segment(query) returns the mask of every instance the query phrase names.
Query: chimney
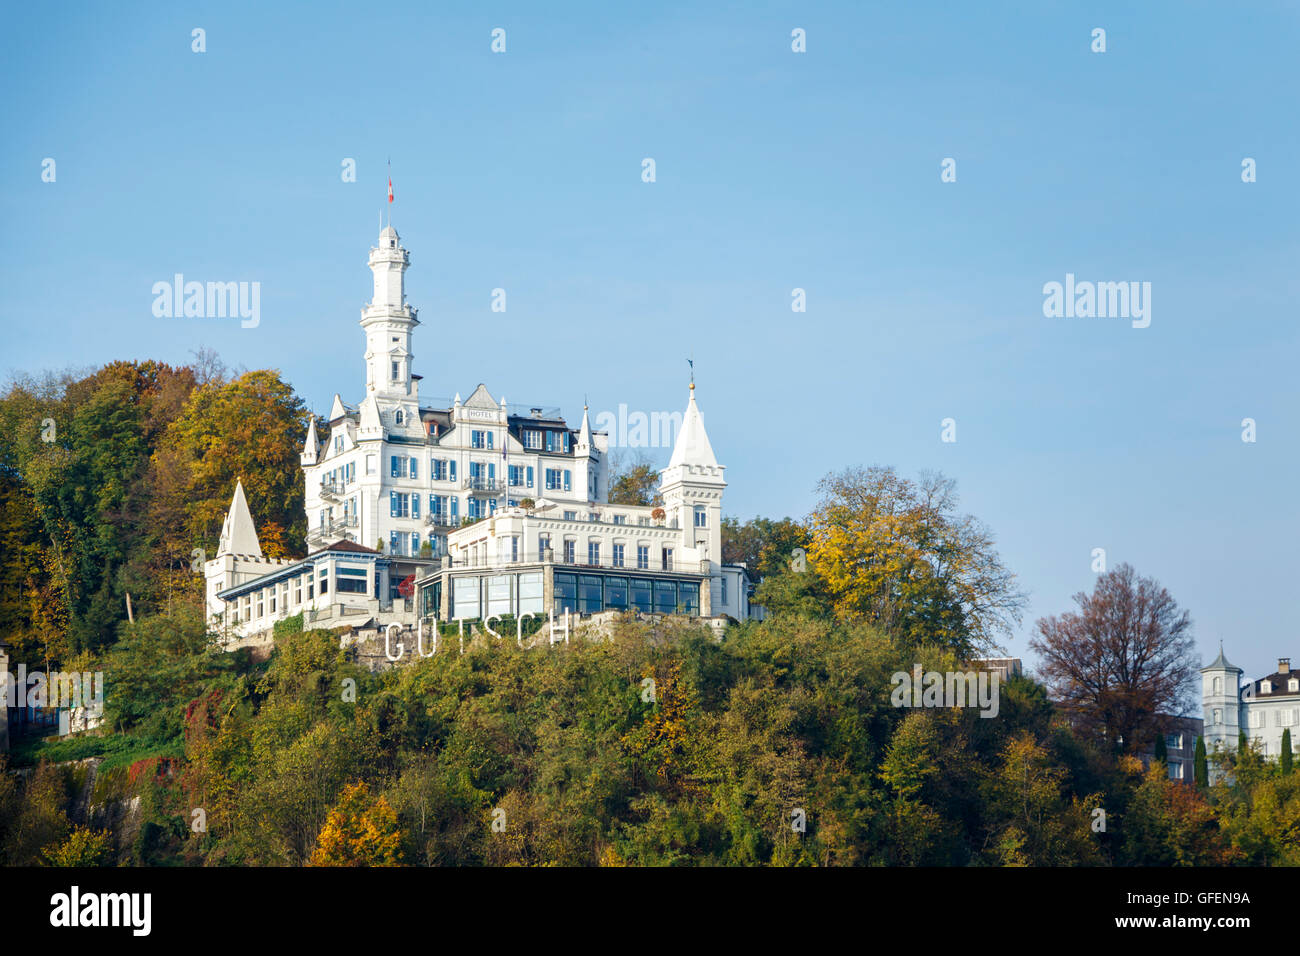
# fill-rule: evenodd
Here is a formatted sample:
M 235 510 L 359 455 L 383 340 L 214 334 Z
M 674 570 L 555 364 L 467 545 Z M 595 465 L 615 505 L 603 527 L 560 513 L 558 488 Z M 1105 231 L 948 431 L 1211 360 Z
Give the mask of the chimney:
M 1278 674 L 1288 674 L 1290 670 L 1290 663 L 1289 658 L 1280 658 L 1278 662 Z

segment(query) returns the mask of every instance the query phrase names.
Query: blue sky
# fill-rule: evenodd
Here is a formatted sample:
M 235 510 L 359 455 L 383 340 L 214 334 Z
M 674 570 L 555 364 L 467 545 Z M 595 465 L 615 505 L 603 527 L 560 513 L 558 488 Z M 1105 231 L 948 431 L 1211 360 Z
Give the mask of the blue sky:
M 404 4 L 278 4 L 8 6 L 0 42 L 6 141 L 0 153 L 0 373 L 89 366 L 124 357 L 184 362 L 203 344 L 234 365 L 278 368 L 319 413 L 337 391 L 355 401 L 364 382 L 359 310 L 371 293 L 364 258 L 377 233 L 388 157 L 393 158 L 394 222 L 412 256 L 407 296 L 420 310 L 415 366 L 428 396 L 466 395 L 480 380 L 511 402 L 558 405 L 576 422 L 585 394 L 593 409 L 674 410 L 684 406 L 688 356 L 695 358 L 700 405 L 729 482 L 725 510 L 741 517 L 807 513 L 819 477 L 850 464 L 891 464 L 907 475 L 935 467 L 958 479 L 963 507 L 989 524 L 1032 601 L 1009 651 L 1023 656 L 1034 619 L 1072 607 L 1071 594 L 1092 588 L 1091 549 L 1159 578 L 1191 613 L 1207 660 L 1222 637 L 1230 659 L 1257 676 L 1291 651 L 1297 531 L 1295 398 L 1297 270 L 1297 8 L 1283 5 L 1129 4 Z M 179 271 L 191 280 L 261 282 L 261 325 L 243 330 L 236 319 L 155 319 L 150 288 Z M 1086 280 L 1151 282 L 1152 320 L 1044 318 L 1042 286 L 1069 273 Z M 490 312 L 491 289 L 507 289 L 507 313 Z M 1258 442 L 1241 442 L 1242 418 L 1258 421 Z M 1242 158 L 1257 160 L 1258 182 L 1241 182 Z M 943 158 L 956 159 L 957 182 L 939 182 Z M 807 53 L 790 52 L 793 28 L 807 31 Z M 807 290 L 807 313 L 790 311 L 793 288 Z M 942 419 L 956 419 L 957 442 L 940 442 Z M 1107 30 L 1105 54 L 1089 50 L 1094 27 Z M 191 52 L 192 28 L 206 30 L 206 53 Z M 642 158 L 655 159 L 657 182 L 641 182 Z M 343 159 L 357 160 L 357 183 L 341 181 Z M 495 27 L 506 29 L 506 53 L 490 52 Z M 43 158 L 56 159 L 56 182 L 41 182 Z

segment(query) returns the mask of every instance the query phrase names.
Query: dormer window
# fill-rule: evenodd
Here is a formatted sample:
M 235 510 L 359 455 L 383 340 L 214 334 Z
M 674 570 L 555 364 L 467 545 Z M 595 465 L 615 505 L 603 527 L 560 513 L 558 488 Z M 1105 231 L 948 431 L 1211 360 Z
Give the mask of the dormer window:
M 1300 679 L 1292 678 L 1288 682 L 1288 691 L 1293 693 L 1300 692 Z
M 395 413 L 395 421 L 396 425 L 403 425 L 404 421 L 404 415 L 403 411 L 399 409 Z
M 1270 694 L 1272 691 L 1272 681 L 1264 680 L 1260 682 L 1259 689 L 1260 694 Z

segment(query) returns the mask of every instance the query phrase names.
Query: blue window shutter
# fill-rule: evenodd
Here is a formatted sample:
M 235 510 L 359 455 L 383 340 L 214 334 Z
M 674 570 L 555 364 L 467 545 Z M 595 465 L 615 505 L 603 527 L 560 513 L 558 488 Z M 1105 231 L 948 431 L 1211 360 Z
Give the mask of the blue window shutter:
M 455 481 L 457 468 L 456 467 L 456 459 L 451 459 L 449 465 L 450 463 L 450 480 Z
M 398 509 L 397 492 L 390 492 L 390 517 L 398 517 Z
M 534 472 L 533 466 L 527 466 L 526 472 L 527 478 L 527 488 L 533 488 Z
M 564 490 L 571 490 L 571 471 L 566 469 L 563 476 L 564 480 Z
M 418 460 L 412 456 L 409 461 L 410 473 L 410 478 L 418 478 Z
M 488 463 L 488 477 L 490 481 L 495 478 L 495 463 Z
M 488 431 L 486 435 L 487 447 L 490 449 L 494 447 L 494 434 L 492 431 Z
M 390 471 L 391 477 L 398 478 L 398 460 L 397 456 L 390 456 Z
M 420 496 L 417 494 L 411 494 L 411 518 L 420 518 Z
M 553 437 L 554 433 L 548 430 L 545 434 L 545 447 L 548 452 L 553 450 Z

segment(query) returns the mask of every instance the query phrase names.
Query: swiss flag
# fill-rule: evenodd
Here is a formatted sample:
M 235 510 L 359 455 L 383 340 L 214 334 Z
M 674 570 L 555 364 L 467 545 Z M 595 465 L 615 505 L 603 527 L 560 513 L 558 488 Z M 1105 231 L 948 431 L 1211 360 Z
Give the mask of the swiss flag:
M 388 182 L 388 202 L 392 203 L 394 198 L 391 177 L 389 177 Z

